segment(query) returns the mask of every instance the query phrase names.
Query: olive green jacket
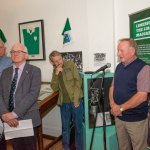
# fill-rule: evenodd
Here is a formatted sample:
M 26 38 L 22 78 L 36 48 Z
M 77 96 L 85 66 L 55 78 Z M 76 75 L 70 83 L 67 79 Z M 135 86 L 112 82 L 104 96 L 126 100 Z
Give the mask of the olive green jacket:
M 63 78 L 64 84 L 68 93 L 69 96 L 72 102 L 76 102 L 80 100 L 79 99 L 83 97 L 82 84 L 82 80 L 80 76 L 79 72 L 75 64 L 71 61 L 64 61 L 63 68 L 62 76 Z M 59 82 L 58 77 L 59 76 L 55 74 L 55 70 L 54 68 L 51 82 L 51 87 L 53 90 L 54 91 L 59 91 L 59 95 L 57 104 L 60 105 L 62 104 L 63 100 L 62 93 L 62 89 Z

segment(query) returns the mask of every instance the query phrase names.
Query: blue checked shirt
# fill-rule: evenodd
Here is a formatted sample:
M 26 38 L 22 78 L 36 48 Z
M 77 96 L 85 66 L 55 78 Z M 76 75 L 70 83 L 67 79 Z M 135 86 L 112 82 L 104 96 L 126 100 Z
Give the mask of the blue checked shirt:
M 0 57 L 0 77 L 1 75 L 3 70 L 11 66 L 12 66 L 12 62 L 11 58 L 6 56 L 5 54 L 3 57 Z

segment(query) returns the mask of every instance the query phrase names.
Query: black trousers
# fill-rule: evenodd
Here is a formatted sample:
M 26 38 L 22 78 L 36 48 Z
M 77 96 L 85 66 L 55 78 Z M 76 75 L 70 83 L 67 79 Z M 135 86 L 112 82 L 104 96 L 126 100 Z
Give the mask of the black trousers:
M 13 139 L 10 140 L 13 147 L 13 150 L 37 150 L 36 146 L 37 136 L 37 128 L 34 128 L 34 136 L 26 137 L 17 138 Z M 7 150 L 6 147 L 6 142 L 4 137 L 0 142 L 0 150 Z
M 0 150 L 6 150 L 6 142 L 4 137 L 3 137 L 0 142 Z

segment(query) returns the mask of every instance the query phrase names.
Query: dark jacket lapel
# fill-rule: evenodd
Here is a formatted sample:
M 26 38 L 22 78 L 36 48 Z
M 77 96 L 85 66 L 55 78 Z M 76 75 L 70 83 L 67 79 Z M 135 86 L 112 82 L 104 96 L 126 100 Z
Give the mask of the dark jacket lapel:
M 7 76 L 6 79 L 7 77 L 7 82 L 6 82 L 10 90 L 12 81 L 13 75 L 13 67 L 12 67 L 10 68 L 9 69 L 6 75 Z

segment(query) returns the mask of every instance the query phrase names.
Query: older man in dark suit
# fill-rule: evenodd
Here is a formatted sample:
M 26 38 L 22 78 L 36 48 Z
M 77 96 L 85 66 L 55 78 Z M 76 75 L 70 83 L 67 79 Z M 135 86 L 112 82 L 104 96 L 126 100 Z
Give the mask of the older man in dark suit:
M 0 115 L 3 121 L 7 123 L 9 126 L 13 127 L 17 127 L 19 123 L 18 121 L 21 120 L 28 119 L 32 119 L 32 121 L 34 129 L 34 136 L 28 137 L 24 137 L 13 139 L 11 140 L 13 147 L 14 150 L 36 150 L 36 127 L 40 125 L 41 121 L 39 112 L 39 108 L 37 102 L 38 97 L 40 89 L 41 81 L 41 72 L 39 68 L 32 65 L 26 63 L 26 59 L 28 58 L 27 48 L 23 45 L 19 43 L 15 43 L 17 44 L 14 44 L 11 50 L 11 57 L 13 62 L 13 66 L 6 69 L 3 72 L 0 79 Z M 6 147 L 5 140 L 4 140 L 0 142 L 0 150 L 6 150 Z

